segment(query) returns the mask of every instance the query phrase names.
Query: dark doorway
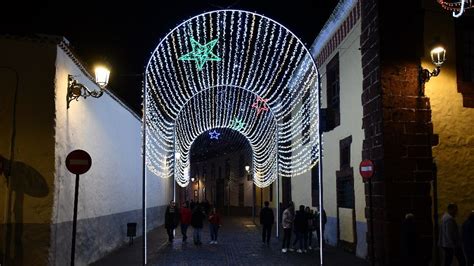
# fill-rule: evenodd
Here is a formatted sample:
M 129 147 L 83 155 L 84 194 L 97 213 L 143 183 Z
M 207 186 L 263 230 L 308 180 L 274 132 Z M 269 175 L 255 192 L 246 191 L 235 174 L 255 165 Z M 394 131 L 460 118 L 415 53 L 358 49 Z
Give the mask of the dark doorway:
M 355 205 L 354 182 L 354 171 L 351 165 L 351 149 L 352 137 L 350 136 L 340 140 L 340 170 L 336 172 L 336 177 L 337 183 L 336 187 L 337 191 L 337 225 L 338 245 L 344 249 L 352 253 L 355 253 L 357 240 L 356 226 Z

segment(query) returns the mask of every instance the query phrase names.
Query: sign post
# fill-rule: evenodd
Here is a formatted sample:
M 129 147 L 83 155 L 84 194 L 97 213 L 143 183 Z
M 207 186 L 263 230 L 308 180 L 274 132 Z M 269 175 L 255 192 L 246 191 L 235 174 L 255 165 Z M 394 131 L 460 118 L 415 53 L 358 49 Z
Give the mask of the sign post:
M 82 150 L 74 150 L 67 155 L 66 162 L 66 166 L 68 170 L 72 173 L 76 174 L 75 191 L 74 201 L 73 224 L 72 235 L 71 258 L 70 265 L 74 266 L 75 258 L 75 246 L 76 236 L 77 214 L 78 201 L 79 183 L 79 175 L 86 173 L 90 169 L 92 161 L 90 155 L 86 152 Z
M 373 216 L 372 183 L 372 178 L 374 174 L 375 170 L 374 163 L 370 160 L 363 160 L 360 164 L 359 171 L 364 183 L 368 181 L 369 189 L 369 200 L 370 230 L 371 252 L 371 265 L 375 265 L 375 255 L 374 234 L 373 223 L 374 221 Z

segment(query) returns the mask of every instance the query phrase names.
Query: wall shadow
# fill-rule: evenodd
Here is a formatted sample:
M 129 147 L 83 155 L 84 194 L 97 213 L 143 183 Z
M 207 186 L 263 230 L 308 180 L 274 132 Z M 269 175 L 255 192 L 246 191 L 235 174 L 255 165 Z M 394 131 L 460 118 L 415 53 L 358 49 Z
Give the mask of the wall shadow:
M 43 238 L 49 238 L 49 233 L 45 232 L 51 229 L 49 225 L 34 224 L 30 223 L 24 224 L 24 212 L 29 210 L 24 209 L 24 202 L 25 194 L 32 197 L 39 198 L 46 197 L 49 193 L 49 188 L 45 179 L 36 169 L 24 162 L 16 161 L 12 163 L 8 160 L 0 156 L 3 163 L 4 169 L 3 177 L 6 178 L 7 190 L 7 195 L 4 207 L 7 209 L 4 223 L 2 226 L 2 249 L 0 252 L 0 261 L 5 262 L 6 265 L 24 265 L 24 257 L 25 243 L 29 248 L 44 243 Z M 41 239 L 38 244 L 31 243 Z M 25 238 L 25 228 L 28 235 Z

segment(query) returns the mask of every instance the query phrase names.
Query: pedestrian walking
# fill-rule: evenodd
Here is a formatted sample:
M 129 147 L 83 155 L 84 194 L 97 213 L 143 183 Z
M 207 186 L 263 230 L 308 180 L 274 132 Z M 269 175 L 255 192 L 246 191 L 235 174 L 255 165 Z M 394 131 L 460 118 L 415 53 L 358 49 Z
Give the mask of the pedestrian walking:
M 194 244 L 196 245 L 200 245 L 202 244 L 201 239 L 201 231 L 203 227 L 203 221 L 205 217 L 204 211 L 202 209 L 200 205 L 196 205 L 193 211 L 192 210 L 191 224 L 194 230 L 193 235 Z
M 189 208 L 189 204 L 190 203 L 187 202 L 183 203 L 181 208 L 180 211 L 180 224 L 181 228 L 182 240 L 184 242 L 186 242 L 187 238 L 187 231 L 188 227 L 191 223 L 192 213 L 190 209 Z
M 298 245 L 297 253 L 302 253 L 307 251 L 304 247 L 304 236 L 307 232 L 308 226 L 307 216 L 305 212 L 305 207 L 304 205 L 300 205 L 298 210 L 295 215 L 294 222 L 294 228 L 296 236 L 296 241 L 295 241 Z
M 174 230 L 177 226 L 179 221 L 179 212 L 174 201 L 170 201 L 169 205 L 166 209 L 165 214 L 165 226 L 168 236 L 169 243 L 172 243 L 174 238 Z
M 211 212 L 208 219 L 209 220 L 209 224 L 211 240 L 210 244 L 218 244 L 217 238 L 218 236 L 218 231 L 221 225 L 221 222 L 219 214 L 217 212 L 215 207 L 212 207 Z
M 462 230 L 462 235 L 464 250 L 465 255 L 467 263 L 468 266 L 470 266 L 474 265 L 474 211 L 472 211 L 465 222 L 463 223 Z
M 294 203 L 290 201 L 288 208 L 285 209 L 282 215 L 282 225 L 284 233 L 282 248 L 282 252 L 285 253 L 288 251 L 291 241 L 291 237 L 293 224 L 294 216 Z
M 418 240 L 414 214 L 410 213 L 406 214 L 401 226 L 400 246 L 401 250 L 401 257 L 402 265 L 411 266 L 419 265 L 417 262 L 417 255 L 416 257 L 417 249 L 417 244 Z
M 265 207 L 261 209 L 260 216 L 260 223 L 262 227 L 262 242 L 265 244 L 269 245 L 272 228 L 272 226 L 274 222 L 274 215 L 273 211 L 269 206 L 269 202 L 265 200 L 264 205 Z
M 447 209 L 447 210 L 443 216 L 441 222 L 439 237 L 439 246 L 443 248 L 444 252 L 444 266 L 451 266 L 455 256 L 457 260 L 459 265 L 465 265 L 465 261 L 464 256 L 462 249 L 462 243 L 457 223 L 455 219 L 458 211 L 457 205 L 453 203 L 449 203 Z

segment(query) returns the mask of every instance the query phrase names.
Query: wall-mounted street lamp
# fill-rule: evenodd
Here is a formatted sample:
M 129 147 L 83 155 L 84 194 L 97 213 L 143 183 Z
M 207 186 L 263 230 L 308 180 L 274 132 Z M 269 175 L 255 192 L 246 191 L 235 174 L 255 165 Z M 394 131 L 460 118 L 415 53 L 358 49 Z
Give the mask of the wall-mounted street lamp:
M 432 61 L 436 68 L 432 71 L 431 72 L 427 69 L 420 67 L 419 77 L 420 83 L 420 90 L 419 92 L 420 96 L 424 96 L 424 84 L 429 81 L 431 77 L 435 77 L 438 76 L 441 70 L 441 65 L 445 62 L 446 56 L 446 51 L 442 46 L 438 46 L 434 48 L 430 51 Z
M 78 101 L 81 96 L 85 98 L 91 96 L 97 98 L 101 97 L 108 83 L 110 74 L 110 70 L 103 66 L 97 66 L 95 69 L 95 81 L 99 86 L 101 90 L 92 90 L 88 88 L 84 85 L 80 83 L 75 79 L 73 75 L 68 75 L 67 103 L 67 110 L 69 107 L 69 105 L 72 100 Z

